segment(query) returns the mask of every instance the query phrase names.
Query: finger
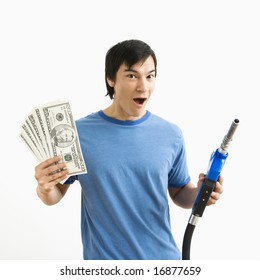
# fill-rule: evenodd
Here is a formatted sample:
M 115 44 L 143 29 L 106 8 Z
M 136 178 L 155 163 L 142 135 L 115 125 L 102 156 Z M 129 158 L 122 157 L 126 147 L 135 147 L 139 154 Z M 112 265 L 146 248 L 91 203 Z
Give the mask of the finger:
M 67 166 L 66 163 L 63 162 L 59 163 L 55 162 L 53 163 L 57 158 L 55 158 L 55 160 L 48 160 L 46 162 L 48 161 L 48 164 L 46 168 L 44 169 L 41 168 L 41 166 L 38 166 L 38 168 L 36 168 L 35 175 L 36 180 L 41 184 L 43 184 L 47 181 L 48 183 L 50 180 L 50 178 L 46 179 L 49 175 L 51 175 L 61 172 L 59 171 L 67 170 Z M 49 162 L 50 163 L 52 162 L 52 165 L 49 166 Z M 43 164 L 42 166 L 44 166 Z
M 220 196 L 223 192 L 223 190 L 222 185 L 218 182 L 217 182 L 214 190 L 211 194 L 210 199 L 212 204 L 216 203 L 217 200 L 219 200 Z
M 199 176 L 199 180 L 202 181 L 204 180 L 206 175 L 204 173 L 200 173 Z
M 210 197 L 207 203 L 207 207 L 208 206 L 216 204 L 217 200 L 213 199 L 215 198 Z
M 49 175 L 47 178 L 48 178 L 48 182 L 50 183 L 54 183 L 54 185 L 58 183 L 64 179 L 68 176 L 69 172 L 66 168 L 65 170 L 60 171 Z
M 223 193 L 223 187 L 221 183 L 220 182 L 216 182 L 215 188 L 214 191 L 215 192 L 220 194 Z
M 61 160 L 61 156 L 55 156 L 55 157 L 48 159 L 42 162 L 38 165 L 37 164 L 36 168 L 41 169 L 45 169 L 45 168 L 58 162 Z
M 212 192 L 210 197 L 207 203 L 208 207 L 210 205 L 216 204 L 216 203 L 219 199 L 220 198 L 220 194 L 218 193 Z
M 211 205 L 216 204 L 216 203 L 220 198 L 220 197 L 223 192 L 223 185 L 222 187 L 223 182 L 223 178 L 220 174 L 218 181 L 217 181 L 214 189 L 208 201 L 207 205 Z
M 35 167 L 35 176 L 36 180 L 39 180 L 44 174 L 45 176 L 44 169 L 52 165 L 56 162 L 58 162 L 61 158 L 60 156 L 56 156 L 56 157 L 51 158 L 42 162 Z
M 197 183 L 198 188 L 200 188 L 201 187 L 203 182 L 205 179 L 205 174 L 204 173 L 200 173 L 199 176 L 199 181 Z
M 220 173 L 218 180 L 218 181 L 222 186 L 223 184 L 223 180 L 224 182 L 223 177 Z
M 215 200 L 215 201 L 219 200 L 220 196 L 220 193 L 214 192 L 214 190 L 211 194 L 210 199 Z
M 57 184 L 67 177 L 69 173 L 69 172 L 67 169 L 59 172 L 58 172 L 41 177 L 38 181 L 38 183 L 41 189 L 43 189 L 45 192 L 50 190 Z
M 56 173 L 60 171 L 64 170 L 68 167 L 66 167 L 66 163 L 57 163 L 59 164 L 54 164 L 50 166 L 43 170 L 42 174 L 43 176 L 47 176 L 51 174 Z

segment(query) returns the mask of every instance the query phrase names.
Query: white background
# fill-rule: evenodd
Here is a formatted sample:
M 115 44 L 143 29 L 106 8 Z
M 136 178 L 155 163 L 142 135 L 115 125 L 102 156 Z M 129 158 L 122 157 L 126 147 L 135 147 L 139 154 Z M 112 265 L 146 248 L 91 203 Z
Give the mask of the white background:
M 106 94 L 104 79 L 104 62 L 106 51 L 113 45 L 122 40 L 135 38 L 147 42 L 156 52 L 158 60 L 158 75 L 156 89 L 148 107 L 150 111 L 180 126 L 185 136 L 190 173 L 195 184 L 200 172 L 206 172 L 210 154 L 218 147 L 235 117 L 241 121 L 230 147 L 229 154 L 223 173 L 224 179 L 224 193 L 217 204 L 206 209 L 193 234 L 191 253 L 191 259 L 217 259 L 222 260 L 259 259 L 260 246 L 259 241 L 259 148 L 260 37 L 260 10 L 258 1 L 222 1 L 163 1 L 143 0 L 121 1 L 117 0 L 73 1 L 17 1 L 7 0 L 0 3 L 0 42 L 1 142 L 0 231 L 0 260 L 78 260 L 82 259 L 80 228 L 80 186 L 77 182 L 70 188 L 65 198 L 55 206 L 48 207 L 41 203 L 35 192 L 34 168 L 37 162 L 18 136 L 23 119 L 35 107 L 56 99 L 69 99 L 76 119 L 108 106 L 110 101 Z M 181 249 L 183 235 L 191 212 L 171 204 L 172 224 L 174 235 Z

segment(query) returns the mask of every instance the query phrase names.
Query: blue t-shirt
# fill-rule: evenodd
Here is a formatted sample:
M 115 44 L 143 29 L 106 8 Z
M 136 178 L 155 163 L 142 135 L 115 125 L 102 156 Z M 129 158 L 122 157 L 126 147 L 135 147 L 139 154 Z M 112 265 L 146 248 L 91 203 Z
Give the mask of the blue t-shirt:
M 170 220 L 168 200 L 168 187 L 179 188 L 187 184 L 190 179 L 187 168 L 184 141 L 181 131 L 177 126 L 164 120 L 148 111 L 142 118 L 135 121 L 122 121 L 111 118 L 100 111 L 76 121 L 81 146 L 88 172 L 87 174 L 70 177 L 65 183 L 70 184 L 77 180 L 81 183 L 82 190 L 81 227 L 84 259 L 120 259 L 131 260 L 144 259 L 148 260 L 157 259 L 180 259 L 181 255 L 172 234 Z

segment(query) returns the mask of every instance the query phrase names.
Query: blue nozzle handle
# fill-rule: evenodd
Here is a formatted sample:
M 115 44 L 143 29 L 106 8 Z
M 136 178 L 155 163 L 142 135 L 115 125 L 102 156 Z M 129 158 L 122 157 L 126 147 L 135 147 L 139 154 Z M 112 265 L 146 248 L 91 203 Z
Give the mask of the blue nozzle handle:
M 222 170 L 226 160 L 228 156 L 228 154 L 229 153 L 225 154 L 220 153 L 217 148 L 217 150 L 211 154 L 208 170 L 204 181 L 196 198 L 192 211 L 192 215 L 194 215 L 198 217 L 201 217 L 203 213 L 211 194 L 215 187 L 217 181 Z

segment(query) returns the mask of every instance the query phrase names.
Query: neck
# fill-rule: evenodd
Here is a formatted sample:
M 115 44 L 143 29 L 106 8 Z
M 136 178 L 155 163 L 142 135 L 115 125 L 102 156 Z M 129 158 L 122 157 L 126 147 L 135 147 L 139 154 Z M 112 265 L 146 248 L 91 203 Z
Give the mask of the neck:
M 112 118 L 123 121 L 133 121 L 137 120 L 141 118 L 145 115 L 147 111 L 145 110 L 140 114 L 136 115 L 132 115 L 126 112 L 120 108 L 117 107 L 112 104 L 110 106 L 103 110 L 103 113 Z

